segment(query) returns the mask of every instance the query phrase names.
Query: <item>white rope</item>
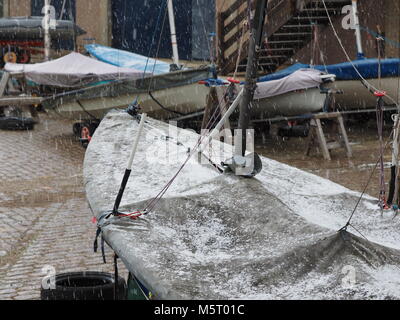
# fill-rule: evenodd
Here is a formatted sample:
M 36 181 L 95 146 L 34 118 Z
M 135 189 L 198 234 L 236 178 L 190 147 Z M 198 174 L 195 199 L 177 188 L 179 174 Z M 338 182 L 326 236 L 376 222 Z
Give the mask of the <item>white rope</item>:
M 324 6 L 328 18 L 333 31 L 348 61 L 352 66 L 360 78 L 367 86 L 369 90 L 373 89 L 373 91 L 380 91 L 370 83 L 363 77 L 354 64 L 346 50 L 334 26 L 332 22 L 332 20 L 326 5 L 325 0 L 321 0 Z M 386 97 L 394 103 L 398 108 L 400 107 L 398 103 L 390 96 L 386 94 L 385 98 Z

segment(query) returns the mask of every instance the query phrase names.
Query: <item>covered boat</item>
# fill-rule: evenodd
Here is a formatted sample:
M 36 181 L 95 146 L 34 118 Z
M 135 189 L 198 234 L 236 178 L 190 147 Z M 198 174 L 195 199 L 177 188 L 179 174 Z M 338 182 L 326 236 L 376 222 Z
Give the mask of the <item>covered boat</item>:
M 90 44 L 85 46 L 86 51 L 93 57 L 103 62 L 116 66 L 126 68 L 131 68 L 156 75 L 160 74 L 164 74 L 170 72 L 170 64 L 159 60 L 150 58 L 131 52 L 123 50 L 116 49 L 109 47 L 97 44 Z
M 43 40 L 44 34 L 44 29 L 42 25 L 43 17 L 37 16 L 39 17 L 22 17 L 0 18 L 0 40 L 12 40 L 14 41 L 19 40 Z M 67 20 L 57 20 L 55 29 L 51 28 L 50 33 L 51 37 L 61 40 L 71 39 L 74 35 L 79 36 L 85 34 L 86 32 L 71 21 Z
M 128 183 L 120 208 L 121 213 L 140 212 L 151 204 L 155 204 L 149 214 L 133 219 L 126 217 L 112 217 L 101 225 L 102 237 L 121 259 L 148 297 L 161 299 L 400 299 L 400 293 L 400 219 L 392 220 L 392 213 L 385 213 L 382 218 L 376 199 L 366 196 L 361 201 L 352 222 L 347 231 L 337 231 L 345 225 L 360 196 L 359 192 L 354 192 L 327 180 L 261 156 L 263 170 L 255 179 L 246 179 L 230 174 L 221 174 L 210 163 L 220 163 L 233 155 L 233 147 L 215 140 L 205 154 L 209 159 L 202 164 L 193 158 L 181 169 L 188 158 L 188 149 L 194 150 L 200 138 L 198 134 L 149 118 L 144 125 L 143 134 L 140 138 L 131 179 Z M 94 214 L 100 222 L 112 210 L 132 145 L 139 128 L 138 122 L 125 112 L 116 110 L 110 112 L 102 121 L 87 150 L 84 165 L 84 174 L 87 197 Z M 170 187 L 161 199 L 158 195 L 168 183 Z M 171 180 L 178 171 L 177 179 L 171 184 Z
M 84 88 L 59 94 L 44 102 L 43 105 L 47 110 L 61 117 L 76 120 L 89 119 L 102 119 L 105 114 L 110 110 L 114 108 L 124 108 L 138 101 L 142 110 L 158 118 L 168 118 L 197 111 L 204 108 L 206 104 L 206 99 L 210 89 L 197 83 L 200 81 L 212 77 L 212 70 L 208 67 L 203 67 L 198 69 L 178 71 L 149 77 L 148 76 L 135 80 L 128 79 L 99 84 Z
M 298 70 L 305 68 L 310 68 L 336 75 L 336 81 L 327 87 L 342 91 L 344 94 L 335 95 L 335 101 L 338 108 L 346 110 L 351 109 L 355 109 L 372 108 L 376 106 L 376 97 L 371 93 L 370 88 L 363 83 L 362 78 L 365 79 L 376 88 L 386 91 L 388 96 L 397 99 L 400 93 L 400 59 L 395 58 L 391 59 L 363 59 L 331 65 L 318 65 L 312 66 L 305 64 L 298 63 L 275 73 L 260 78 L 259 81 L 264 82 L 280 79 L 289 75 Z M 394 102 L 386 96 L 384 99 L 386 104 L 393 106 Z M 381 75 L 381 81 L 378 79 Z
M 129 79 L 134 80 L 143 76 L 143 72 L 130 68 L 121 68 L 107 64 L 75 52 L 73 52 L 63 57 L 46 62 L 33 64 L 22 64 L 6 63 L 4 70 L 12 74 L 22 74 L 28 80 L 33 82 L 37 85 L 50 86 L 60 88 L 73 88 L 82 87 L 104 81 L 112 81 L 124 79 Z
M 255 93 L 253 106 L 251 110 L 253 118 L 259 118 L 263 119 L 278 116 L 293 116 L 322 111 L 328 100 L 328 96 L 324 87 L 335 81 L 335 76 L 318 70 L 312 69 L 301 68 L 292 73 L 280 78 L 268 81 L 258 81 Z

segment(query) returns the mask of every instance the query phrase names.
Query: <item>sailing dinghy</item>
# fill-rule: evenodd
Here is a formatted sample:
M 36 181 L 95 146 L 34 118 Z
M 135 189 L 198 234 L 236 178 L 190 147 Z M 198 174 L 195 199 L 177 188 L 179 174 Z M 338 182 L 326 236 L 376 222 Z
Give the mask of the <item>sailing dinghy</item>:
M 144 287 L 146 292 L 157 299 L 400 299 L 400 236 L 398 232 L 400 220 L 392 220 L 392 213 L 385 213 L 382 219 L 377 199 L 367 196 L 362 200 L 352 223 L 368 240 L 349 227 L 349 232 L 337 232 L 346 222 L 360 196 L 358 192 L 354 192 L 325 179 L 266 158 L 261 157 L 263 171 L 253 179 L 247 179 L 230 174 L 222 174 L 207 161 L 202 164 L 193 158 L 184 167 L 162 199 L 155 198 L 178 171 L 200 138 L 196 133 L 169 125 L 148 117 L 139 141 L 130 179 L 121 202 L 120 211 L 136 215 L 151 203 L 156 204 L 152 212 L 134 220 L 127 217 L 112 217 L 101 228 L 104 240 L 124 263 L 133 278 Z M 112 209 L 134 139 L 139 129 L 139 123 L 123 110 L 114 110 L 105 116 L 87 149 L 84 165 L 84 174 L 87 198 L 95 216 L 100 220 Z M 214 140 L 205 153 L 216 165 L 232 157 L 233 147 Z M 355 269 L 356 279 L 353 283 L 347 276 Z
M 84 174 L 87 198 L 98 222 L 96 237 L 100 236 L 124 263 L 130 272 L 129 291 L 134 291 L 136 286 L 147 298 L 170 299 L 375 299 L 400 298 L 400 251 L 399 220 L 393 222 L 392 216 L 381 216 L 376 198 L 364 197 L 325 179 L 251 153 L 247 131 L 235 146 L 212 139 L 240 103 L 239 129 L 247 130 L 250 115 L 249 108 L 256 84 L 257 56 L 253 53 L 262 41 L 267 5 L 267 0 L 257 2 L 250 36 L 246 84 L 217 124 L 211 120 L 207 127 L 213 131 L 202 135 L 141 115 L 115 110 L 107 114 L 100 124 L 86 153 L 84 164 Z M 360 212 L 354 216 L 356 203 Z M 350 232 L 359 232 L 362 237 Z

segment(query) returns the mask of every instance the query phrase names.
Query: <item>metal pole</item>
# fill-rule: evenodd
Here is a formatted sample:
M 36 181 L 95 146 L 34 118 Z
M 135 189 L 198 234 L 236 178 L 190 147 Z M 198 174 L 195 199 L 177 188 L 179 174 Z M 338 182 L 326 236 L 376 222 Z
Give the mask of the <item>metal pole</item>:
M 179 56 L 177 43 L 175 22 L 173 4 L 173 0 L 168 0 L 168 8 L 169 20 L 171 35 L 171 39 L 173 54 L 173 61 L 176 66 L 179 67 Z
M 144 113 L 141 117 L 141 121 L 140 122 L 139 127 L 132 149 L 125 173 L 115 202 L 112 214 L 117 214 L 125 189 L 131 173 L 133 161 L 136 153 L 139 141 L 142 134 L 144 125 L 147 117 L 148 116 Z
M 45 3 L 44 10 L 44 57 L 45 62 L 50 60 L 51 37 L 50 39 L 50 18 L 51 20 L 50 11 L 50 0 L 45 0 L 44 5 Z
M 236 145 L 235 152 L 238 155 L 244 156 L 246 151 L 246 135 L 250 122 L 250 106 L 253 99 L 257 81 L 258 57 L 258 52 L 261 48 L 263 42 L 264 32 L 264 27 L 267 10 L 267 6 L 268 0 L 258 0 L 256 3 L 256 7 L 253 21 L 251 24 L 251 30 L 249 42 L 246 75 L 246 82 L 244 86 L 243 98 L 240 104 L 240 111 L 239 124 L 238 128 L 241 130 L 242 136 L 242 141 L 241 146 Z
M 357 52 L 358 58 L 362 58 L 364 57 L 361 34 L 359 20 L 357 4 L 357 0 L 352 0 L 353 15 L 355 31 L 356 36 L 357 48 Z
M 199 149 L 199 153 L 202 153 L 212 141 L 214 136 L 218 134 L 220 130 L 225 123 L 225 122 L 235 110 L 239 104 L 243 96 L 243 88 L 239 93 L 236 98 L 232 104 L 220 120 L 216 126 L 210 134 L 207 140 L 204 144 L 201 145 Z

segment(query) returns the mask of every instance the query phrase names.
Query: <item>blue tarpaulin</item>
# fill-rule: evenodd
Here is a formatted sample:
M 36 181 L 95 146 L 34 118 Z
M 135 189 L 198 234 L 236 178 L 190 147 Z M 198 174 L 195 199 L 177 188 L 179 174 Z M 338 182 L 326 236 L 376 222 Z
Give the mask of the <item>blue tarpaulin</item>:
M 259 82 L 262 82 L 280 79 L 285 77 L 300 69 L 307 68 L 313 68 L 331 74 L 335 74 L 337 80 L 359 80 L 360 77 L 352 65 L 354 65 L 363 78 L 367 79 L 378 78 L 379 74 L 379 63 L 378 59 L 362 59 L 351 62 L 353 63 L 347 62 L 330 65 L 318 65 L 311 67 L 310 65 L 298 63 L 291 66 L 278 72 L 264 76 L 259 79 Z M 380 63 L 381 67 L 381 73 L 382 77 L 395 77 L 399 76 L 400 70 L 400 59 L 382 59 Z
M 130 52 L 109 47 L 97 44 L 90 44 L 85 46 L 86 51 L 87 50 L 90 55 L 103 62 L 108 63 L 115 66 L 126 68 L 131 68 L 148 73 L 154 73 L 155 75 L 162 74 L 170 72 L 170 64 L 157 60 L 152 59 L 141 55 Z

